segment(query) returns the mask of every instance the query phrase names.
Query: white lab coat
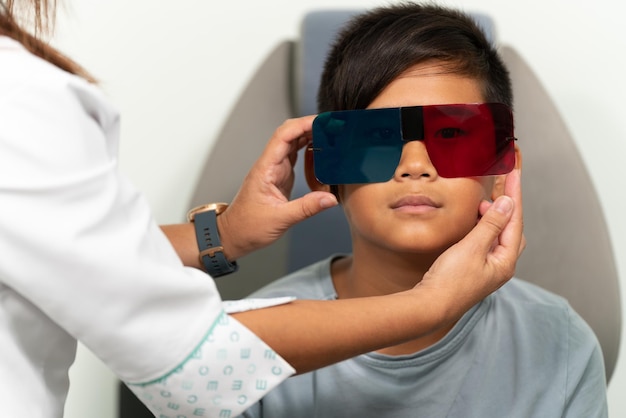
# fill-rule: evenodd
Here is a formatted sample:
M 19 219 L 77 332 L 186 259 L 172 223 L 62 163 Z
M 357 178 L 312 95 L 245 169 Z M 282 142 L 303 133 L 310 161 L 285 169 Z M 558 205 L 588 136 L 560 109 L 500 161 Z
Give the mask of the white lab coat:
M 292 368 L 247 329 L 225 314 L 212 278 L 197 269 L 185 268 L 153 219 L 146 201 L 117 170 L 119 115 L 96 87 L 35 57 L 11 39 L 0 36 L 0 354 L 0 416 L 61 418 L 68 387 L 68 369 L 75 357 L 76 340 L 80 340 L 138 394 L 158 416 L 234 416 L 294 372 Z

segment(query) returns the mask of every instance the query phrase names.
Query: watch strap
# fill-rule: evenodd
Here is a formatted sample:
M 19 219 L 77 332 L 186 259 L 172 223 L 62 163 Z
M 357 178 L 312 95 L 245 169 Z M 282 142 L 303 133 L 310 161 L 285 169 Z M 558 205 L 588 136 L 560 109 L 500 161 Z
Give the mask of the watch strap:
M 206 211 L 195 213 L 193 220 L 194 222 L 197 241 L 200 252 L 199 258 L 205 269 L 213 278 L 236 272 L 238 268 L 237 262 L 229 262 L 224 255 L 217 227 L 217 215 L 215 209 Z

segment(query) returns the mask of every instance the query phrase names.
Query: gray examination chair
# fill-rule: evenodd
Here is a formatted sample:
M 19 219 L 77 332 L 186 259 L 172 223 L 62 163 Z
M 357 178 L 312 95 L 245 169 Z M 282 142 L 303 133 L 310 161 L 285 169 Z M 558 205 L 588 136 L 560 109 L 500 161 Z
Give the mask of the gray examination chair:
M 516 134 L 523 156 L 523 183 L 526 248 L 517 266 L 516 276 L 532 282 L 565 297 L 590 325 L 598 337 L 604 354 L 607 380 L 611 378 L 616 363 L 620 340 L 621 312 L 616 264 L 603 213 L 592 182 L 565 123 L 541 83 L 521 56 L 509 45 L 498 45 L 512 76 L 514 90 Z M 353 14 L 361 10 L 322 10 L 308 13 L 303 20 L 299 39 L 285 41 L 274 48 L 253 75 L 225 123 L 199 177 L 189 208 L 209 202 L 231 202 L 248 170 L 261 153 L 266 142 L 279 124 L 291 117 L 316 113 L 316 91 L 327 49 L 339 27 Z M 336 207 L 293 227 L 284 237 L 269 247 L 240 259 L 237 273 L 216 280 L 223 299 L 239 299 L 273 280 L 333 253 L 350 251 L 350 236 L 341 208 Z M 122 387 L 119 418 L 138 418 L 152 416 L 140 414 L 141 404 Z M 297 178 L 292 197 L 300 196 L 308 191 L 300 158 L 295 170 Z M 475 14 L 476 19 L 496 43 L 494 22 L 487 15 Z M 220 182 L 204 182 L 209 178 L 219 178 Z

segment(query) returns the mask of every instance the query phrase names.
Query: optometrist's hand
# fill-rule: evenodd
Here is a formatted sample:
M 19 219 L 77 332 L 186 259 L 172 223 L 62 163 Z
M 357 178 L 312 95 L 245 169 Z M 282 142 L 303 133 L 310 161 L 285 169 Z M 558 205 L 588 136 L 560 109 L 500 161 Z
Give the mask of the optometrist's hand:
M 227 210 L 218 217 L 218 227 L 227 258 L 233 260 L 270 244 L 279 238 L 293 225 L 328 208 L 335 206 L 338 202 L 333 194 L 321 191 L 311 192 L 298 199 L 290 200 L 290 196 L 294 183 L 294 168 L 298 151 L 311 141 L 311 128 L 314 116 L 308 116 L 285 121 L 274 133 L 263 153 L 246 176 L 240 189 Z
M 463 239 L 443 253 L 435 262 L 415 289 L 426 287 L 434 288 L 441 297 L 440 301 L 455 311 L 450 313 L 451 317 L 458 317 L 477 302 L 502 286 L 514 275 L 516 263 L 526 244 L 523 232 L 523 222 L 522 199 L 520 178 L 521 170 L 517 168 L 507 175 L 505 186 L 505 194 L 497 199 L 491 204 L 484 202 L 480 205 L 479 211 L 482 216 L 474 229 Z

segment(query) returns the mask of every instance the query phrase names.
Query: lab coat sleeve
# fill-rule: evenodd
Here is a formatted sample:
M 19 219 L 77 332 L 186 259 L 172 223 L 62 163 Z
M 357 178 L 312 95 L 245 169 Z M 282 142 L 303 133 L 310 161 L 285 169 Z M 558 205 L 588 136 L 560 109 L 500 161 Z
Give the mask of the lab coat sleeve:
M 118 116 L 98 90 L 80 79 L 59 71 L 50 71 L 37 82 L 15 83 L 0 94 L 0 149 L 2 161 L 0 165 L 0 251 L 4 260 L 0 267 L 0 279 L 47 315 L 68 333 L 83 343 L 106 364 L 146 402 L 157 416 L 234 416 L 295 371 L 252 333 L 223 311 L 222 302 L 212 279 L 201 271 L 183 266 L 169 242 L 153 219 L 145 200 L 120 173 L 117 166 Z

